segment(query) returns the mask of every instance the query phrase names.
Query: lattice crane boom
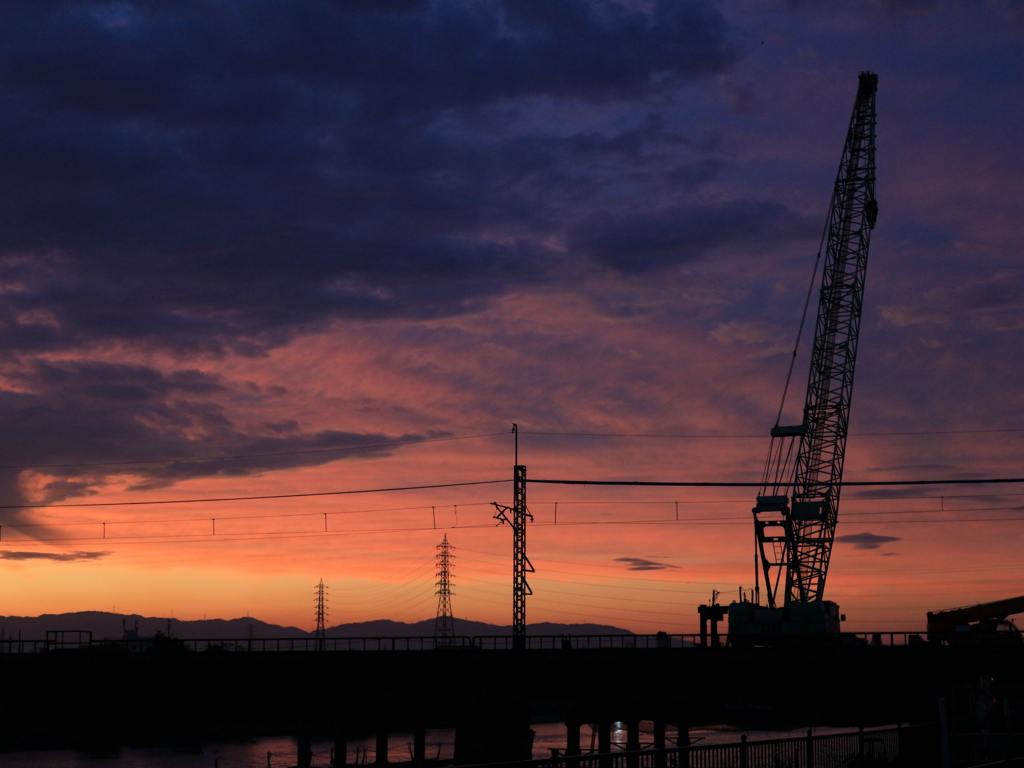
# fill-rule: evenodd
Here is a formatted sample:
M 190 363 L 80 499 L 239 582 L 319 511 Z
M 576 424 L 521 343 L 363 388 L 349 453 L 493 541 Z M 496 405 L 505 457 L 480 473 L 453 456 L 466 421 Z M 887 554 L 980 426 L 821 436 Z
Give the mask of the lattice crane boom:
M 826 247 L 803 423 L 797 426 L 775 426 L 761 490 L 754 511 L 756 540 L 769 608 L 776 608 L 782 596 L 785 604 L 822 602 L 836 527 L 863 299 L 870 236 L 878 213 L 875 198 L 875 97 L 878 76 L 869 72 L 861 73 L 858 90 L 826 224 Z

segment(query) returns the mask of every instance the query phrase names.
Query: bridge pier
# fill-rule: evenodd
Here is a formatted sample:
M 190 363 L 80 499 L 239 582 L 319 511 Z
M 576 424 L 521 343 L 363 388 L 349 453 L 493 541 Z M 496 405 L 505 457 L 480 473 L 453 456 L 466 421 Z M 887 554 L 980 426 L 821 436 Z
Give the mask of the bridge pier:
M 666 762 L 665 755 L 663 751 L 666 747 L 665 728 L 665 722 L 660 719 L 656 719 L 653 723 L 653 746 L 656 751 L 655 760 L 655 768 L 665 768 Z
M 347 734 L 345 725 L 343 724 L 338 726 L 335 732 L 334 744 L 333 755 L 334 753 L 333 764 L 333 768 L 341 768 L 347 764 Z
M 375 765 L 379 766 L 388 764 L 389 760 L 388 753 L 388 746 L 389 738 L 388 727 L 385 722 L 378 722 L 376 731 Z
M 465 707 L 456 727 L 454 763 L 458 765 L 475 765 L 489 763 L 511 762 L 531 759 L 534 733 L 530 727 L 528 705 L 522 700 L 510 702 L 482 696 L 478 699 L 465 702 Z
M 677 746 L 682 747 L 690 746 L 689 729 L 689 718 L 684 715 L 679 715 L 677 721 Z
M 426 761 L 426 743 L 425 739 L 426 731 L 424 720 L 421 718 L 416 721 L 414 728 L 413 751 L 413 762 L 421 766 Z
M 636 751 L 640 749 L 640 721 L 632 717 L 627 723 L 627 734 L 626 751 Z
M 626 723 L 627 732 L 626 749 L 629 752 L 636 752 L 640 750 L 640 721 L 635 718 L 630 718 Z M 627 761 L 628 768 L 639 768 L 639 755 L 632 754 L 628 756 Z
M 311 735 L 308 727 L 304 726 L 299 729 L 296 737 L 297 745 L 297 768 L 311 768 L 312 764 L 312 756 Z
M 581 724 L 578 720 L 572 719 L 566 719 L 566 755 L 571 756 L 576 756 L 581 754 L 581 747 L 580 738 Z

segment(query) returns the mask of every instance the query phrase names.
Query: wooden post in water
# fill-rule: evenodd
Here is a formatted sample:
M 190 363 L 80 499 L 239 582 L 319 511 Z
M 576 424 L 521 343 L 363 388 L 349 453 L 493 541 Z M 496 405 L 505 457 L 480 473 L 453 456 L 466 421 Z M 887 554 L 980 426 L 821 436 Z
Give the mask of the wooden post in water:
M 665 750 L 666 746 L 665 729 L 665 724 L 664 720 L 656 719 L 653 723 L 653 735 L 655 754 L 655 768 L 666 768 L 667 763 Z

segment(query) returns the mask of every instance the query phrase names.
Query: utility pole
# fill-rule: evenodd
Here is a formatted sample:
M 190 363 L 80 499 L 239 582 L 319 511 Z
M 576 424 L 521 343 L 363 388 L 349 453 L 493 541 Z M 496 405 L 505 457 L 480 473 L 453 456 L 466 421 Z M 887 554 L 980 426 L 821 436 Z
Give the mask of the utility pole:
M 493 502 L 497 511 L 493 518 L 509 525 L 513 531 L 513 648 L 526 649 L 526 597 L 533 594 L 525 574 L 536 572 L 526 555 L 526 527 L 527 519 L 533 522 L 533 517 L 529 512 L 526 505 L 526 467 L 518 463 L 518 426 L 514 423 L 512 431 L 515 436 L 515 459 L 513 485 L 513 506 L 509 507 Z
M 326 606 L 327 600 L 327 588 L 321 579 L 319 583 L 315 588 L 316 614 L 316 629 L 315 634 L 316 644 L 316 648 L 319 652 L 325 650 L 326 643 L 325 622 L 327 615 L 327 610 Z
M 437 575 L 438 579 L 437 584 L 438 605 L 434 631 L 435 647 L 444 647 L 451 646 L 455 635 L 454 622 L 451 601 L 452 594 L 451 589 L 451 561 L 456 557 L 450 551 L 456 548 L 449 544 L 445 533 L 442 543 L 435 547 L 438 551 L 436 557 L 438 569 Z

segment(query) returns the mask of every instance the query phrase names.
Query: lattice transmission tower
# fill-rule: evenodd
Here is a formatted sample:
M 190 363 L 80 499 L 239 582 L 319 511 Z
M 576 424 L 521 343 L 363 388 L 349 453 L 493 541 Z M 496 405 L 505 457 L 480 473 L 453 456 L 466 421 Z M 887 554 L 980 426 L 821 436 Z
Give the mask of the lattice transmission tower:
M 456 547 L 450 545 L 445 534 L 442 543 L 436 546 L 437 552 L 436 558 L 438 567 L 437 584 L 438 605 L 434 631 L 435 646 L 448 646 L 452 644 L 455 632 L 451 601 L 452 593 L 452 579 L 451 566 L 455 556 L 452 552 Z
M 316 629 L 315 633 L 316 645 L 317 650 L 325 650 L 326 642 L 326 637 L 325 624 L 328 613 L 326 605 L 328 599 L 327 594 L 328 587 L 324 585 L 322 578 L 314 591 L 315 595 L 316 609 Z

